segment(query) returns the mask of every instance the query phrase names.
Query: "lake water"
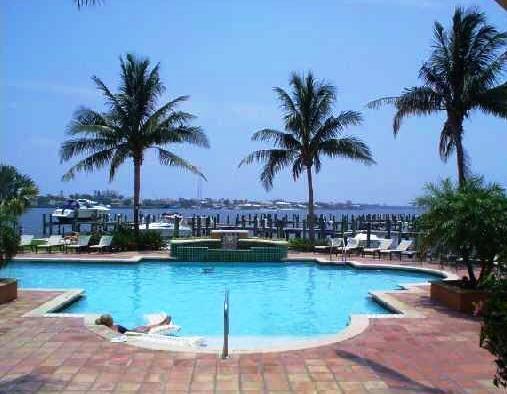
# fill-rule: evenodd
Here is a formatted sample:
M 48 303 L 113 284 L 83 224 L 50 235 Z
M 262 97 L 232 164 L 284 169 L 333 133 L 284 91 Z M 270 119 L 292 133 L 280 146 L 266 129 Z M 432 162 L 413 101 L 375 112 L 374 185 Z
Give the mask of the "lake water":
M 190 217 L 195 214 L 198 215 L 213 215 L 220 214 L 222 222 L 229 215 L 232 224 L 237 215 L 258 215 L 264 213 L 277 214 L 281 216 L 287 215 L 290 219 L 295 214 L 299 214 L 301 218 L 307 213 L 303 210 L 251 210 L 229 209 L 178 209 L 155 208 L 151 209 L 142 209 L 141 212 L 145 214 L 158 215 L 165 212 L 177 212 L 185 217 Z M 317 209 L 316 214 L 334 215 L 338 218 L 342 215 L 385 214 L 418 214 L 422 211 L 413 207 L 376 207 L 376 208 L 329 210 L 321 210 Z M 20 223 L 25 234 L 33 234 L 37 236 L 42 236 L 42 215 L 52 213 L 55 208 L 31 208 L 20 217 Z M 112 208 L 110 214 L 118 214 L 127 215 L 130 219 L 132 216 L 132 208 Z

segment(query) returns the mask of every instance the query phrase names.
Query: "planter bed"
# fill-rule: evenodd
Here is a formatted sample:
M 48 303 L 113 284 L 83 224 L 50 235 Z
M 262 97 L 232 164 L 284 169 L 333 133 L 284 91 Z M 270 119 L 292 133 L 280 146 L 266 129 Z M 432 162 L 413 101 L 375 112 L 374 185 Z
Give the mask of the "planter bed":
M 17 281 L 16 279 L 4 278 L 0 278 L 0 304 L 1 304 L 15 300 L 17 297 Z
M 456 311 L 471 314 L 474 312 L 476 304 L 482 301 L 486 301 L 489 295 L 486 291 L 474 289 L 467 289 L 459 287 L 460 280 L 454 280 L 452 281 L 435 281 L 431 283 L 430 295 L 431 299 Z

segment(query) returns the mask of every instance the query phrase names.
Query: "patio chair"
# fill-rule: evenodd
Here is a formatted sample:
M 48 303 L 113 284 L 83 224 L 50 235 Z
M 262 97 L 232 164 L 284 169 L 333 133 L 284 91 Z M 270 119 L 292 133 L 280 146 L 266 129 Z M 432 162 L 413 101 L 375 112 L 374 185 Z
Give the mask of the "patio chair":
M 361 239 L 353 237 L 355 238 L 351 238 L 347 239 L 347 244 L 342 247 L 341 251 L 344 256 L 349 253 L 360 250 L 361 245 L 360 244 L 360 240 Z
M 90 252 L 92 250 L 103 251 L 107 249 L 111 250 L 111 245 L 113 237 L 114 236 L 108 235 L 103 235 L 100 240 L 99 244 L 90 246 L 89 247 Z
M 32 248 L 32 241 L 34 238 L 34 236 L 32 235 L 21 235 L 21 237 L 19 245 L 19 249 L 23 252 L 25 248 L 30 247 L 31 250 Z
M 66 245 L 66 252 L 70 249 L 79 252 L 84 249 L 87 249 L 89 246 L 89 244 L 91 237 L 90 235 L 79 235 L 77 244 L 70 244 Z
M 342 238 L 331 238 L 329 239 L 328 240 L 328 245 L 319 245 L 314 247 L 315 251 L 318 252 L 329 252 L 331 255 L 333 252 L 333 250 L 335 250 L 337 255 L 339 248 L 343 247 L 344 239 Z
M 384 249 L 379 251 L 380 256 L 381 255 L 385 254 L 389 254 L 389 259 L 392 260 L 392 255 L 397 253 L 400 257 L 400 261 L 402 260 L 402 256 L 405 255 L 412 257 L 416 252 L 412 250 L 409 249 L 411 249 L 413 245 L 413 241 L 411 240 L 402 240 L 398 246 L 396 248 L 392 249 Z
M 46 244 L 36 245 L 35 248 L 37 254 L 39 249 L 47 249 L 48 253 L 51 253 L 52 248 L 57 248 L 61 250 L 64 245 L 64 243 L 63 239 L 61 235 L 51 235 L 47 241 Z
M 374 259 L 377 254 L 378 254 L 380 260 L 381 254 L 381 250 L 388 250 L 391 246 L 394 240 L 390 239 L 380 239 L 376 241 L 378 242 L 378 243 L 376 247 L 364 248 L 362 250 L 362 255 L 364 258 L 366 254 L 371 254 Z

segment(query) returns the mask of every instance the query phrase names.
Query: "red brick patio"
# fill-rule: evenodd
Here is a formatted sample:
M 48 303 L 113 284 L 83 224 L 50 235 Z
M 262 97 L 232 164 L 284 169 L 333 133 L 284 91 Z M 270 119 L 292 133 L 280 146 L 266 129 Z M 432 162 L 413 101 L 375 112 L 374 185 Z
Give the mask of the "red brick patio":
M 354 338 L 344 342 L 306 350 L 274 353 L 234 355 L 229 360 L 221 360 L 215 355 L 144 350 L 125 344 L 111 343 L 88 330 L 79 318 L 22 318 L 23 314 L 56 296 L 56 292 L 21 292 L 18 301 L 0 306 L 0 392 L 77 392 L 230 393 L 236 392 L 255 393 L 318 392 L 327 393 L 486 393 L 496 391 L 491 383 L 495 368 L 492 357 L 478 346 L 479 324 L 476 320 L 435 305 L 429 300 L 427 288 L 419 292 L 396 294 L 396 298 L 416 308 L 427 317 L 420 319 L 372 319 L 366 331 Z

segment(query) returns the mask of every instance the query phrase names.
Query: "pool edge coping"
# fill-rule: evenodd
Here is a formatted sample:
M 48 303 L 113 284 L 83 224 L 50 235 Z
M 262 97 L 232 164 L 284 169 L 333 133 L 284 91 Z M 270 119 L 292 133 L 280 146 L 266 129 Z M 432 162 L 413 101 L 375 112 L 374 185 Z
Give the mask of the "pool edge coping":
M 348 325 L 337 333 L 321 336 L 315 339 L 307 339 L 288 341 L 281 345 L 269 348 L 243 349 L 231 349 L 229 354 L 249 354 L 304 350 L 342 342 L 360 335 L 369 327 L 371 319 L 398 318 L 425 318 L 426 315 L 395 298 L 393 294 L 419 293 L 422 286 L 429 286 L 429 281 L 419 283 L 399 283 L 400 290 L 378 291 L 370 292 L 371 297 L 382 306 L 394 313 L 376 314 L 356 314 L 350 315 Z M 71 318 L 82 318 L 86 328 L 92 332 L 110 341 L 114 337 L 118 337 L 117 333 L 104 326 L 95 325 L 95 320 L 100 314 L 94 313 L 76 314 L 55 312 L 82 297 L 86 292 L 82 289 L 21 288 L 22 291 L 35 291 L 60 292 L 62 293 L 36 308 L 22 315 L 22 317 Z M 392 264 L 361 263 L 356 261 L 331 261 L 316 257 L 312 258 L 307 257 L 293 258 L 282 259 L 282 263 L 300 262 L 311 262 L 321 265 L 351 266 L 356 269 L 376 269 L 399 270 L 423 272 L 440 276 L 445 281 L 458 279 L 455 274 L 442 270 L 404 265 Z M 220 350 L 215 348 L 211 349 L 191 346 L 183 346 L 165 343 L 156 343 L 141 336 L 128 338 L 126 344 L 152 350 L 160 350 L 190 353 L 216 354 Z M 140 262 L 144 260 L 159 260 L 168 258 L 138 255 L 128 259 L 109 259 L 115 262 Z M 44 257 L 37 260 L 44 261 L 61 260 L 61 257 Z M 100 261 L 96 260 L 75 258 L 71 261 Z M 28 258 L 19 258 L 20 261 L 24 260 L 29 261 L 34 259 Z

